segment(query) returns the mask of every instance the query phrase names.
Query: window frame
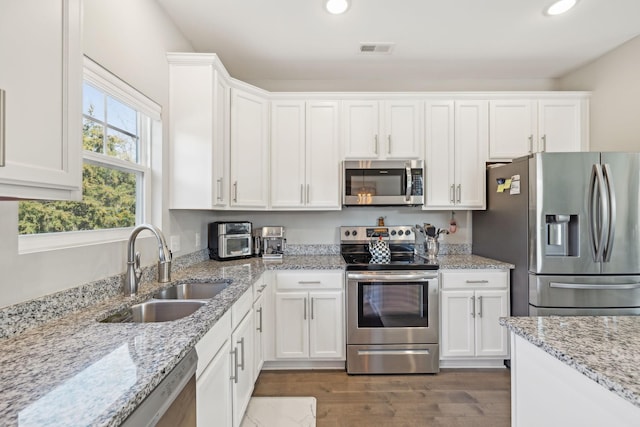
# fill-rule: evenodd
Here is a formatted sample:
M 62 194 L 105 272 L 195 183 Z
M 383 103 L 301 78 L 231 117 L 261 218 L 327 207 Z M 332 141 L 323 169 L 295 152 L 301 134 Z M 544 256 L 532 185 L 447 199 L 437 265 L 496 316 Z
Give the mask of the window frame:
M 134 108 L 139 114 L 139 132 L 140 142 L 138 155 L 140 160 L 137 164 L 99 153 L 94 153 L 82 150 L 83 165 L 87 163 L 102 166 L 106 166 L 125 171 L 140 173 L 138 180 L 142 180 L 141 191 L 137 191 L 136 206 L 136 225 L 151 221 L 152 194 L 153 166 L 151 151 L 154 147 L 158 148 L 158 141 L 162 142 L 162 135 L 161 106 L 89 58 L 85 56 L 83 66 L 83 81 L 90 84 L 110 96 Z M 18 250 L 20 254 L 120 241 L 126 241 L 134 227 L 116 228 L 22 235 L 18 235 Z

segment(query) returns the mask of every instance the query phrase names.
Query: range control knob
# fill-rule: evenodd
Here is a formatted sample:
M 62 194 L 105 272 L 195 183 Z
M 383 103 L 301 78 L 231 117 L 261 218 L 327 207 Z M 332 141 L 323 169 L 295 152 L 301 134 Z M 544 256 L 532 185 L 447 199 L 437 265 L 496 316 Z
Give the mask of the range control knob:
M 350 236 L 351 232 L 350 234 L 350 231 L 346 230 L 348 231 L 344 231 L 346 232 L 344 233 L 346 237 Z
M 399 230 L 398 233 L 399 236 L 402 236 L 404 234 L 403 230 Z
M 406 230 L 405 235 L 409 236 L 411 233 L 411 231 L 410 230 Z
M 397 235 L 396 234 L 396 231 L 394 230 L 392 230 L 390 234 L 393 236 Z
M 356 236 L 357 234 L 357 230 L 353 230 L 352 233 L 353 236 Z

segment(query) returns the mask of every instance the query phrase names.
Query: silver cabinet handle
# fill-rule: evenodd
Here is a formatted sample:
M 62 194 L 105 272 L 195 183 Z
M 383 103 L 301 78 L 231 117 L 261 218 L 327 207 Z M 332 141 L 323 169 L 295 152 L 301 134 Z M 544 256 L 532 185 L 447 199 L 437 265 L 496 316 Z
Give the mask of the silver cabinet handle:
M 6 125 L 5 120 L 5 91 L 0 88 L 0 167 L 4 167 L 6 163 L 5 162 L 5 129 Z
M 473 295 L 471 298 L 472 308 L 472 312 L 471 314 L 474 319 L 476 314 L 475 303 L 475 298 Z
M 378 135 L 376 134 L 374 137 L 375 144 L 374 147 L 374 152 L 377 156 L 379 148 L 379 146 Z
M 307 284 L 321 284 L 321 281 L 298 281 L 298 284 L 304 285 Z
M 233 383 L 238 383 L 238 352 L 237 346 L 231 353 L 233 355 L 234 361 L 233 363 L 234 367 L 234 375 L 233 375 L 229 378 L 235 382 Z
M 541 137 L 542 143 L 541 152 L 545 152 L 546 150 L 546 135 L 546 134 Z
M 236 202 L 237 202 L 238 196 L 238 183 L 236 180 L 233 185 L 234 187 L 234 197 L 233 201 Z
M 310 308 L 311 314 L 311 320 L 315 319 L 314 318 L 314 299 L 316 299 L 312 297 L 311 300 Z
M 310 198 L 310 184 L 307 184 L 306 193 L 306 202 L 308 205 Z
M 300 203 L 303 204 L 304 204 L 304 184 L 300 184 Z
M 466 280 L 466 283 L 471 284 L 485 284 L 490 282 L 487 280 Z
M 304 301 L 304 309 L 303 320 L 307 320 L 307 299 L 305 296 Z
M 263 284 L 258 290 L 257 292 L 260 293 L 262 293 L 265 289 L 267 286 L 266 284 Z
M 245 354 L 244 337 L 242 337 L 238 342 L 239 345 L 240 343 L 241 351 L 241 363 L 237 365 L 239 366 L 238 367 L 244 371 L 245 367 Z
M 455 186 L 453 183 L 450 187 L 450 201 L 453 205 L 455 202 Z
M 478 296 L 477 298 L 478 304 L 478 314 L 477 312 L 478 317 L 482 317 L 482 296 Z
M 391 154 L 391 135 L 388 135 L 388 154 Z
M 217 200 L 221 201 L 223 200 L 222 193 L 222 178 L 218 178 L 220 179 L 217 179 L 217 188 L 218 192 L 217 196 Z
M 528 137 L 529 143 L 529 154 L 532 154 L 533 152 L 533 135 L 531 135 Z
M 458 184 L 457 189 L 457 203 L 461 203 L 461 184 Z
M 259 326 L 257 329 L 258 331 L 262 333 L 263 331 L 263 307 L 260 307 L 257 311 L 259 314 Z

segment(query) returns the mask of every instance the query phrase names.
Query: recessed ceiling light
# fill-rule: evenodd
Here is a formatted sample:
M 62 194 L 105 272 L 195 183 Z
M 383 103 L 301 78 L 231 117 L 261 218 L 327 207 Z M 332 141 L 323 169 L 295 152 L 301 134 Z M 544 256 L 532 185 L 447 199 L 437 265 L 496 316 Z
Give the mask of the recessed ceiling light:
M 341 14 L 345 12 L 348 8 L 349 4 L 348 0 L 326 0 L 325 5 L 327 11 L 332 14 Z
M 554 3 L 546 9 L 546 14 L 551 16 L 563 14 L 571 9 L 577 4 L 578 0 L 559 0 Z

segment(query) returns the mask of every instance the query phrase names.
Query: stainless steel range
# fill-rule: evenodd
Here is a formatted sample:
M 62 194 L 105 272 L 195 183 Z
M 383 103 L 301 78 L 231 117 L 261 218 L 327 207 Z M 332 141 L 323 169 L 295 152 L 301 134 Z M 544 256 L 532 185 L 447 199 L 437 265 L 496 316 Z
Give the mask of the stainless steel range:
M 437 373 L 439 369 L 438 282 L 437 277 L 438 264 L 414 254 L 415 237 L 411 226 L 369 227 L 341 226 L 341 253 L 347 265 L 346 269 L 347 361 L 347 374 Z M 390 259 L 383 263 L 372 257 L 369 249 L 372 242 L 374 247 L 382 240 L 390 249 Z

